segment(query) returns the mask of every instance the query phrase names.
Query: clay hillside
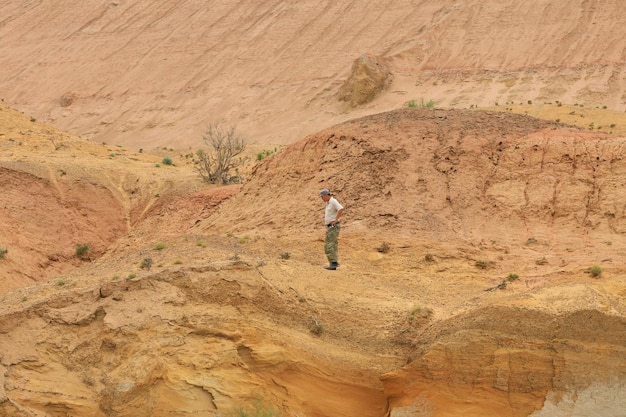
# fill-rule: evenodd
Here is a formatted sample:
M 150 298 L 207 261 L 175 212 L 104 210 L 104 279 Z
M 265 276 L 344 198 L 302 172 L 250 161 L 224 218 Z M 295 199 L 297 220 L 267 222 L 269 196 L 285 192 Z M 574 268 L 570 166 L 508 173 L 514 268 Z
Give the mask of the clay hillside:
M 137 150 L 165 146 L 179 148 L 199 146 L 205 124 L 218 121 L 236 125 L 256 143 L 289 144 L 319 130 L 356 117 L 396 109 L 411 100 L 433 100 L 438 106 L 459 107 L 555 102 L 626 111 L 625 2 L 616 0 L 465 0 L 392 0 L 383 2 L 348 0 L 258 0 L 252 4 L 242 1 L 139 0 L 135 1 L 65 0 L 44 2 L 5 0 L 0 19 L 0 98 L 27 114 L 76 135 Z M 376 69 L 386 81 L 383 94 L 374 98 L 358 91 L 367 69 L 350 79 L 353 65 Z
M 394 417 L 484 417 L 623 416 L 626 405 L 626 88 L 624 81 L 626 4 L 616 1 L 483 1 L 299 2 L 85 1 L 5 2 L 0 13 L 0 392 L 0 417 L 189 417 L 193 416 Z M 201 138 L 209 123 L 235 127 L 248 141 L 233 184 L 208 183 L 196 171 L 197 149 L 212 150 Z M 329 188 L 346 208 L 339 238 L 339 269 L 325 271 L 322 188 Z

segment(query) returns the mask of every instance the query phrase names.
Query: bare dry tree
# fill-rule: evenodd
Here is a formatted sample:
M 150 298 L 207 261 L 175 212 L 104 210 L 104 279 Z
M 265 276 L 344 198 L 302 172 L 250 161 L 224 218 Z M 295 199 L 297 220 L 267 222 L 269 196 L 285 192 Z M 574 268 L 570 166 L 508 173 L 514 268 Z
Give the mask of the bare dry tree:
M 240 181 L 239 176 L 231 176 L 231 171 L 236 169 L 245 162 L 244 158 L 240 156 L 246 148 L 245 139 L 237 134 L 233 125 L 228 130 L 217 124 L 210 124 L 203 135 L 203 141 L 208 146 L 208 150 L 200 149 L 196 152 L 196 159 L 194 159 L 194 165 L 195 169 L 205 181 L 212 183 L 218 183 L 226 184 Z

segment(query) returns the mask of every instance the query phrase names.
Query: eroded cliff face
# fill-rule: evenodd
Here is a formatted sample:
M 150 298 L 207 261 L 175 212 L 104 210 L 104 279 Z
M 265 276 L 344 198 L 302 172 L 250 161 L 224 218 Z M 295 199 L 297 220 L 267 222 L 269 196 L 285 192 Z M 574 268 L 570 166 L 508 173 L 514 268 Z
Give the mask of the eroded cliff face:
M 605 311 L 578 309 L 569 313 L 556 314 L 516 307 L 500 306 L 474 312 L 437 325 L 437 330 L 429 329 L 418 342 L 419 356 L 403 369 L 383 376 L 385 391 L 390 401 L 393 416 L 411 415 L 416 416 L 510 415 L 514 416 L 607 415 L 619 415 L 623 412 L 626 368 L 624 363 L 626 324 L 624 318 Z

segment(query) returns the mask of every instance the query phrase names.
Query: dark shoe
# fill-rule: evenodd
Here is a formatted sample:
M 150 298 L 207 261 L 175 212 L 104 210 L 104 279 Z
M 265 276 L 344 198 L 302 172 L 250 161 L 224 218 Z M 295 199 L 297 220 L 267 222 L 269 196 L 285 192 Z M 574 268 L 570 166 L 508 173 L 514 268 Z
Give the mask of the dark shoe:
M 339 264 L 335 262 L 331 262 L 329 265 L 324 267 L 325 269 L 330 270 L 336 270 L 339 265 Z

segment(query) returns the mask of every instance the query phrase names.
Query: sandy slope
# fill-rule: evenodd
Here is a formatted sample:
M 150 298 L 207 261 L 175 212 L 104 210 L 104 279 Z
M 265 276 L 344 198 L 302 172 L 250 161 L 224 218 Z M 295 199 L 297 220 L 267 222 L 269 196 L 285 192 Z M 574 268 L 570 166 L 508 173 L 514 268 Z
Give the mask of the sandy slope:
M 253 143 L 287 144 L 344 120 L 397 108 L 410 99 L 432 99 L 440 106 L 469 107 L 528 101 L 576 103 L 625 111 L 626 6 L 622 1 L 586 0 L 531 1 L 497 0 L 444 1 L 397 0 L 385 2 L 357 1 L 267 0 L 250 3 L 241 1 L 152 1 L 116 2 L 63 0 L 54 2 L 26 2 L 5 0 L 0 21 L 0 94 L 7 103 L 64 130 L 102 142 L 140 148 L 198 146 L 205 124 L 217 121 L 238 125 Z M 336 100 L 339 88 L 348 76 L 353 61 L 366 52 L 387 60 L 395 79 L 388 91 L 370 104 L 350 111 Z

